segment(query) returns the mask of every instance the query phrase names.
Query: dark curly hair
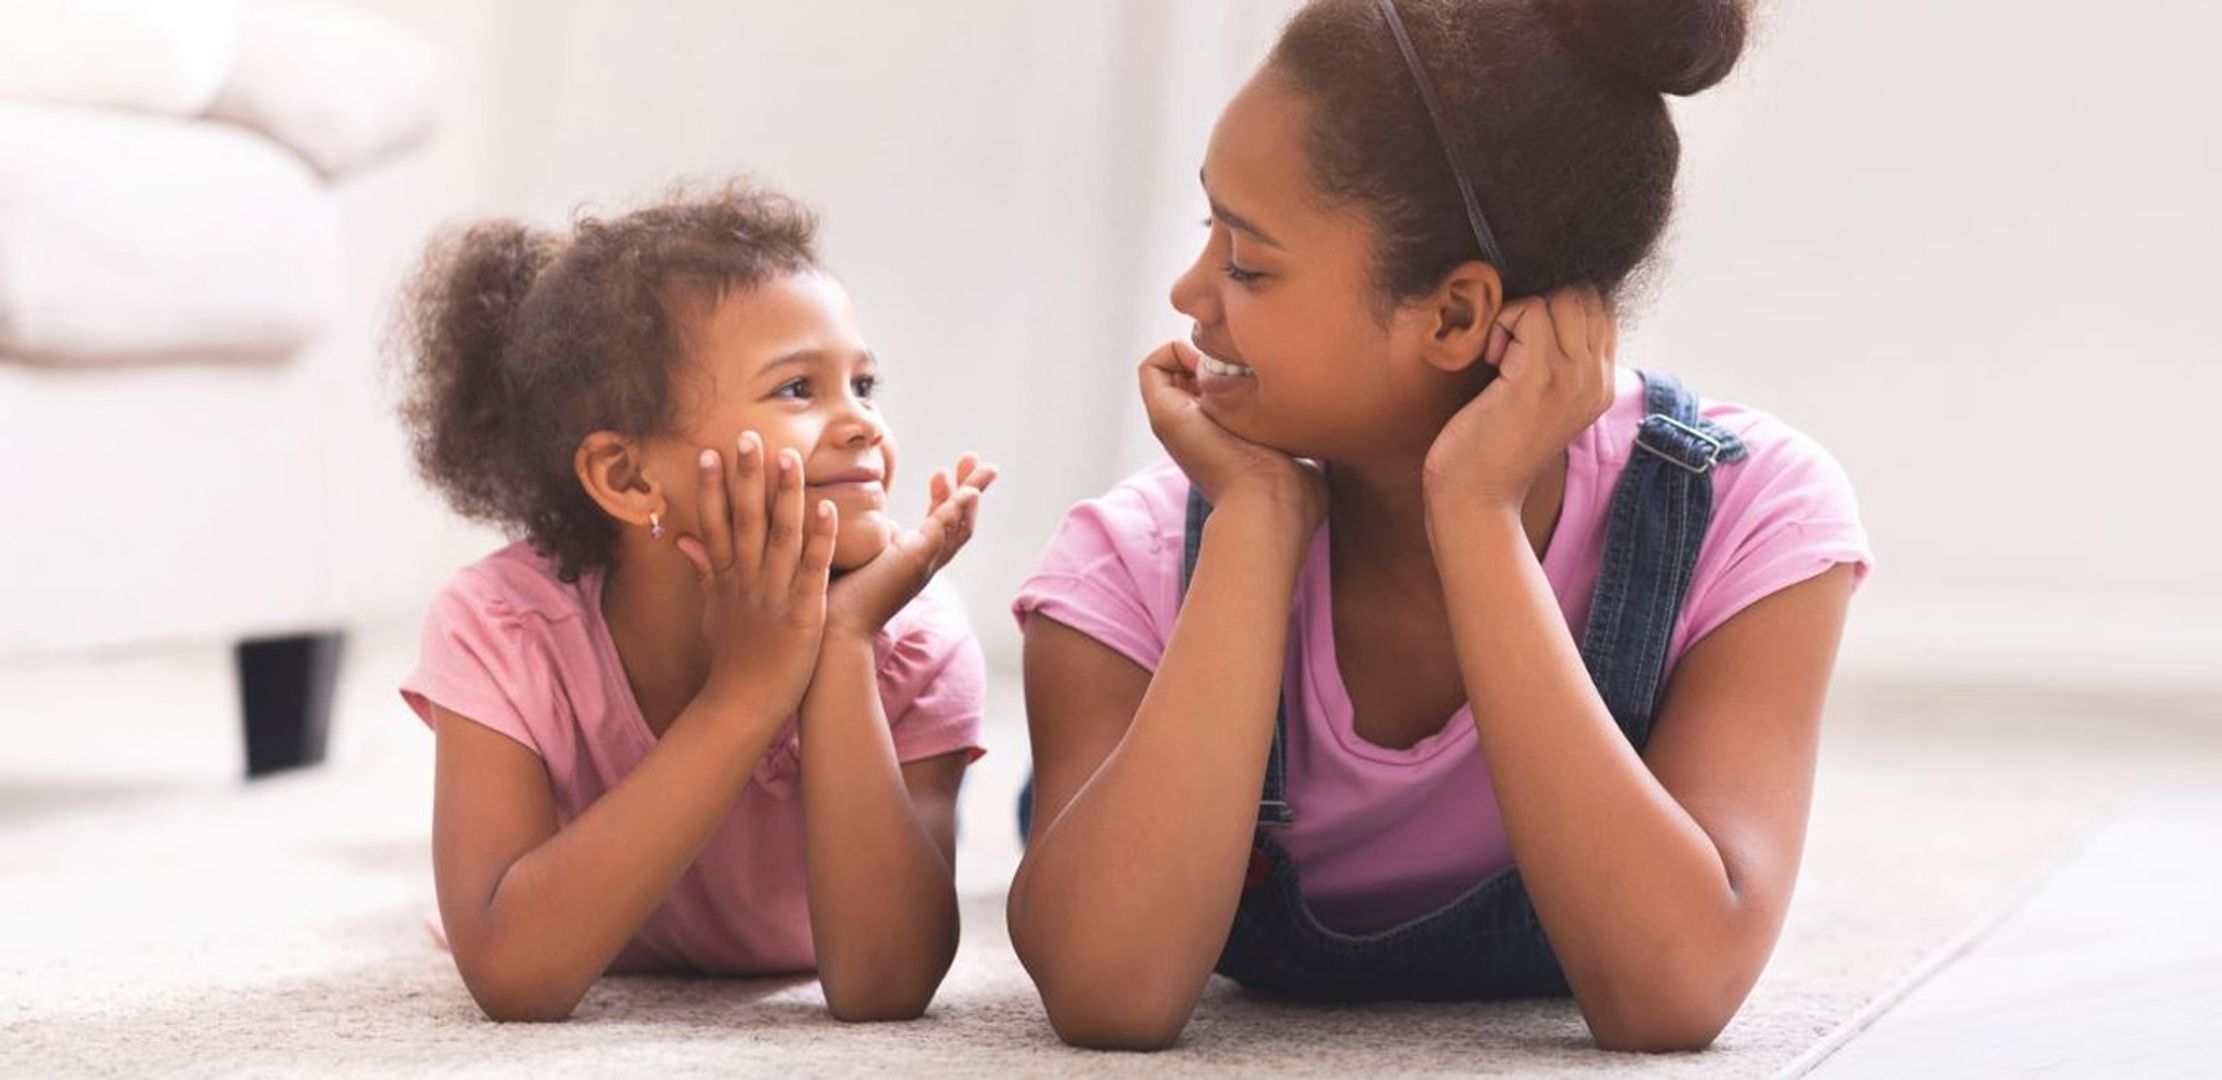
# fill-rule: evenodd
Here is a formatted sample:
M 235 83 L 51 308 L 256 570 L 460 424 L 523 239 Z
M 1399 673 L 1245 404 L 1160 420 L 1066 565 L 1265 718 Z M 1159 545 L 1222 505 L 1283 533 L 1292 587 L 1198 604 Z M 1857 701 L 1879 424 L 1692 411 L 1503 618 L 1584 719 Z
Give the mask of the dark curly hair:
M 1747 0 L 1398 0 L 1397 8 L 1442 105 L 1445 120 L 1507 265 L 1500 268 L 1507 296 L 1538 295 L 1586 281 L 1614 299 L 1648 261 L 1672 211 L 1680 143 L 1662 94 L 1693 94 L 1725 79 L 1743 52 L 1748 28 Z M 1482 257 L 1442 147 L 1377 0 L 1313 0 L 1288 23 L 1267 64 L 1313 104 L 1308 150 L 1313 185 L 1333 203 L 1363 206 L 1377 231 L 1374 281 L 1384 300 L 1392 303 L 1428 294 L 1459 264 Z
M 667 433 L 678 415 L 673 380 L 685 353 L 686 315 L 711 300 L 779 275 L 818 268 L 815 215 L 784 195 L 739 181 L 701 197 L 675 190 L 666 202 L 610 220 L 581 215 L 568 236 L 503 219 L 470 225 L 436 238 L 403 300 L 399 330 L 409 354 L 401 413 L 419 471 L 462 514 L 518 534 L 559 563 L 563 581 L 609 563 L 617 527 L 582 488 L 573 466 L 576 449 L 588 434 L 604 430 L 639 439 Z

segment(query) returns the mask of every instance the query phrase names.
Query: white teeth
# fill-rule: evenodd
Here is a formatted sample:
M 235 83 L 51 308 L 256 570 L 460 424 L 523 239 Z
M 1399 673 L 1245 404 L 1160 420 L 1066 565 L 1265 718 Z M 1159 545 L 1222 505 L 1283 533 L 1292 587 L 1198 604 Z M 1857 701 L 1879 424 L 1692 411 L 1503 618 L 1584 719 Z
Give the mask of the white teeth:
M 1199 356 L 1199 370 L 1206 373 L 1224 377 L 1254 377 L 1254 370 L 1246 366 L 1221 361 L 1209 356 Z

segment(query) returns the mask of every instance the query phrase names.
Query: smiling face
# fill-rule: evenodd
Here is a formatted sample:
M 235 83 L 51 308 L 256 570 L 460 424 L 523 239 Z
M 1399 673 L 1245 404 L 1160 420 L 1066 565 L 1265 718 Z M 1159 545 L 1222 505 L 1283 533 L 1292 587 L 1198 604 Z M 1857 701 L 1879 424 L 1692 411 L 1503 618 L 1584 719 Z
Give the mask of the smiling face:
M 650 466 L 661 477 L 684 478 L 672 487 L 670 522 L 695 535 L 696 458 L 704 448 L 716 448 L 730 464 L 738 436 L 752 430 L 762 437 L 768 464 L 775 464 L 782 449 L 794 449 L 802 458 L 808 506 L 822 499 L 835 503 L 840 519 L 833 566 L 839 571 L 866 564 L 883 550 L 894 530 L 885 497 L 895 478 L 895 448 L 875 401 L 878 363 L 863 341 L 848 294 L 835 280 L 819 271 L 775 276 L 746 291 L 729 294 L 689 314 L 686 369 L 676 387 L 681 402 L 678 431 L 649 446 Z
M 1269 68 L 1252 79 L 1228 105 L 1211 137 L 1200 176 L 1211 207 L 1208 238 L 1197 260 L 1172 286 L 1171 304 L 1194 322 L 1193 342 L 1207 358 L 1198 373 L 1203 409 L 1237 436 L 1298 456 L 1344 461 L 1421 454 L 1442 424 L 1473 391 L 1471 375 L 1451 373 L 1422 359 L 1434 314 L 1424 305 L 1388 306 L 1374 284 L 1374 233 L 1368 217 L 1355 207 L 1329 206 L 1311 184 L 1306 150 L 1309 104 Z

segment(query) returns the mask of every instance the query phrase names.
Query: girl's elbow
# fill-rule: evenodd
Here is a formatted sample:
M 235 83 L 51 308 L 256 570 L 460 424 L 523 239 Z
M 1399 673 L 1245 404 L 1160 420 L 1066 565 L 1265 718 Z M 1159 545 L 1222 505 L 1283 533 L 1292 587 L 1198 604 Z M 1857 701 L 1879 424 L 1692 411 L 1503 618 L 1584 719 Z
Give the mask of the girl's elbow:
M 587 986 L 571 987 L 525 965 L 503 962 L 490 958 L 457 954 L 457 969 L 466 988 L 483 1013 L 491 1020 L 504 1023 L 552 1023 L 569 1019 L 584 996 Z
M 1044 994 L 1044 1003 L 1050 1026 L 1062 1041 L 1074 1047 L 1093 1050 L 1156 1051 L 1172 1047 L 1185 1028 L 1192 1010 L 1191 1003 L 1144 995 L 1092 995 L 1075 1000 Z
M 900 958 L 890 957 L 879 962 L 838 965 L 820 963 L 820 984 L 831 1016 L 845 1023 L 899 1022 L 917 1019 L 926 1012 L 953 960 L 953 942 L 950 949 L 928 956 Z
M 498 1023 L 558 1023 L 568 1020 L 575 1010 L 575 1003 L 565 1003 L 553 997 L 536 998 L 526 997 L 512 999 L 479 997 L 478 1001 L 482 1011 L 489 1019 Z
M 1711 1046 L 1733 1018 L 1741 1004 L 1742 995 L 1708 984 L 1706 980 L 1672 980 L 1664 982 L 1650 982 L 1639 990 L 1610 996 L 1608 1001 L 1583 1008 L 1584 1019 L 1600 1049 L 1638 1053 L 1698 1052 Z
M 1081 947 L 1055 928 L 1032 925 L 1024 917 L 1015 887 L 1008 910 L 1012 947 L 1037 989 L 1052 1029 L 1064 1043 L 1083 1049 L 1153 1051 L 1172 1046 L 1186 1027 L 1208 972 L 1201 974 L 1167 958 L 1138 956 L 1129 950 Z
M 1198 994 L 1193 980 L 1168 971 L 1156 977 L 1138 977 L 1135 971 L 1086 973 L 1067 970 L 1061 975 L 1047 965 L 1035 969 L 1035 980 L 1051 1027 L 1063 1042 L 1083 1049 L 1152 1051 L 1168 1048 L 1178 1040 L 1190 1019 Z
M 828 1010 L 835 1019 L 845 1023 L 874 1023 L 910 1021 L 923 1016 L 931 1001 L 936 986 L 933 982 L 922 986 L 895 986 L 883 984 L 878 986 L 859 986 L 828 981 L 821 978 Z
M 1603 1021 L 1591 1018 L 1589 1025 L 1599 1049 L 1618 1052 L 1655 1054 L 1703 1051 L 1711 1046 L 1732 1016 L 1701 1013 L 1683 1015 L 1639 1016 Z
M 519 978 L 481 974 L 475 977 L 466 972 L 464 982 L 474 1000 L 489 1019 L 501 1023 L 552 1023 L 568 1020 L 584 995 Z

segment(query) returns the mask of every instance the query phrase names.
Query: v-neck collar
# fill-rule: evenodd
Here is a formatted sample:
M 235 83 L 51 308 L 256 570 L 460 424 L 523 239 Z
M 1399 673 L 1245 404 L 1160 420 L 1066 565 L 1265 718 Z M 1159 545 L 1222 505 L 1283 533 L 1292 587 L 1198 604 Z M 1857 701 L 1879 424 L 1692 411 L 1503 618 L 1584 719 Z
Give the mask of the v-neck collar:
M 1323 519 L 1306 558 L 1303 583 L 1293 613 L 1303 641 L 1302 668 L 1313 697 L 1325 713 L 1324 721 L 1345 754 L 1385 764 L 1415 765 L 1437 757 L 1476 737 L 1470 702 L 1462 705 L 1436 730 L 1402 750 L 1373 743 L 1356 732 L 1354 709 L 1335 648 L 1330 525 Z M 1583 522 L 1595 521 L 1598 425 L 1593 425 L 1568 446 L 1566 475 L 1559 512 L 1540 560 L 1548 578 L 1567 579 L 1573 546 L 1566 538 L 1568 521 L 1578 513 Z

